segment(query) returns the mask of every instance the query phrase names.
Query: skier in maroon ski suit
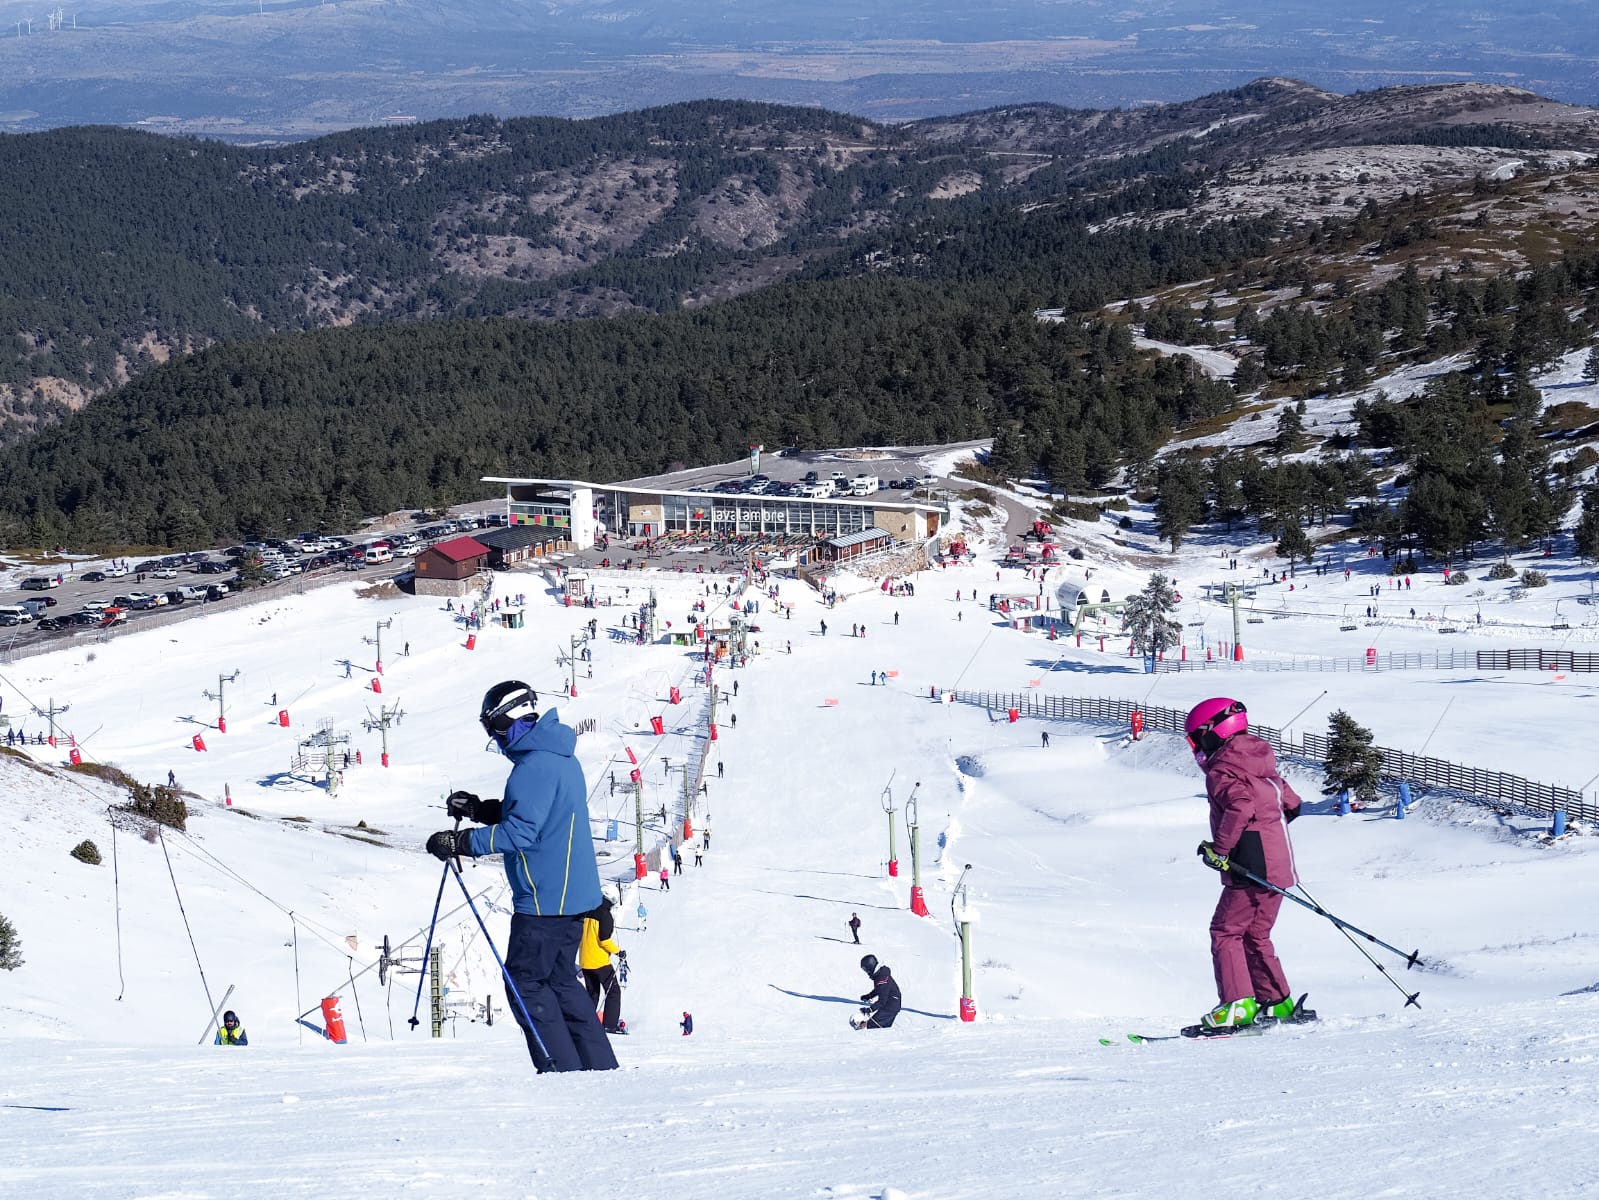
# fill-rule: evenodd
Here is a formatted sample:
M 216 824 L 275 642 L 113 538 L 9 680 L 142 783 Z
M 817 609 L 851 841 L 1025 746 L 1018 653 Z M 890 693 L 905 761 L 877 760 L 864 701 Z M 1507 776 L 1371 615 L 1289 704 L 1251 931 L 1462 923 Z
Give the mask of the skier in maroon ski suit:
M 1250 1024 L 1259 1018 L 1309 1019 L 1308 1012 L 1301 1018 L 1270 938 L 1283 897 L 1232 872 L 1235 865 L 1284 890 L 1298 884 L 1287 827 L 1299 814 L 1302 800 L 1279 774 L 1271 745 L 1247 731 L 1247 713 L 1242 702 L 1218 698 L 1202 702 L 1191 711 L 1184 727 L 1196 759 L 1205 771 L 1211 838 L 1200 845 L 1199 854 L 1222 875 L 1222 892 L 1209 926 L 1219 1005 L 1200 1022 L 1206 1030 L 1220 1030 Z

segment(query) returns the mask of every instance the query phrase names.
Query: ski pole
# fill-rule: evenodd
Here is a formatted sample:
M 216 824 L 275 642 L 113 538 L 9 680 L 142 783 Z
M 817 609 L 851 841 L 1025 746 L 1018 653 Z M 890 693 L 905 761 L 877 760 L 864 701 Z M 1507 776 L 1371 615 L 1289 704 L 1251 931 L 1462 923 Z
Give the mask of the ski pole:
M 1261 878 L 1246 868 L 1229 861 L 1228 869 L 1255 884 L 1280 895 L 1324 917 L 1346 932 L 1358 935 L 1406 960 L 1407 969 L 1420 965 L 1425 965 L 1419 957 L 1419 950 L 1407 953 L 1356 927 L 1328 912 L 1317 903 L 1289 892 Z
M 537 1070 L 542 1071 L 554 1070 L 554 1061 L 537 1031 L 519 989 L 500 955 L 472 898 L 464 883 L 461 873 L 456 871 L 455 876 L 468 905 L 477 921 L 485 939 L 501 970 L 509 990 L 523 1017 L 528 1035 L 538 1050 L 541 1060 L 536 1062 Z M 450 873 L 447 864 L 446 873 Z
M 1414 993 L 1408 993 L 1389 972 L 1386 966 L 1381 963 L 1345 929 L 1339 925 L 1339 930 L 1345 937 L 1405 998 L 1406 1007 L 1415 1006 L 1419 1008 L 1419 990 Z M 1296 886 L 1313 904 L 1317 903 L 1314 898 L 1302 884 L 1296 884 Z
M 428 961 L 445 883 L 450 871 L 450 862 L 445 862 L 425 945 L 423 957 L 423 968 L 419 973 L 419 978 L 413 1013 L 408 1023 L 414 1030 L 419 1024 L 418 1014 L 423 987 L 427 976 L 426 965 Z

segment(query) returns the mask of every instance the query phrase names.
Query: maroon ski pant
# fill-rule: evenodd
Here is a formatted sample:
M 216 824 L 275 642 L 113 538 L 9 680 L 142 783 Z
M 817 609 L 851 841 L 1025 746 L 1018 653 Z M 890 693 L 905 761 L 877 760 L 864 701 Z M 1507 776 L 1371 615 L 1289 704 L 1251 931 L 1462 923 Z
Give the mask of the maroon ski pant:
M 1288 986 L 1270 937 L 1283 898 L 1278 894 L 1256 886 L 1224 886 L 1210 925 L 1211 946 L 1219 1000 L 1224 1004 L 1253 995 L 1262 1006 L 1288 997 Z

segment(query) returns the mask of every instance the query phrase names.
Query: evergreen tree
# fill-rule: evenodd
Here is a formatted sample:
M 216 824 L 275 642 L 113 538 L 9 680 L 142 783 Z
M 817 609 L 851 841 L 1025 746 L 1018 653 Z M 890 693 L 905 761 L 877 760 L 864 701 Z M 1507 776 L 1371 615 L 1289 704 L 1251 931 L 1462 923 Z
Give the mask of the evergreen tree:
M 1301 526 L 1296 522 L 1287 522 L 1281 527 L 1276 548 L 1277 553 L 1291 563 L 1301 559 L 1309 565 L 1314 556 L 1314 547 Z
M 1574 530 L 1574 539 L 1578 553 L 1591 561 L 1599 561 L 1599 485 L 1589 485 L 1584 494 L 1582 512 Z
M 1251 354 L 1242 355 L 1231 379 L 1231 385 L 1235 393 L 1243 395 L 1256 391 L 1267 382 L 1268 377 L 1258 354 Z
M 1200 464 L 1187 460 L 1164 463 L 1159 471 L 1154 507 L 1157 529 L 1161 536 L 1169 540 L 1174 552 L 1178 549 L 1190 528 L 1201 520 L 1204 514 L 1207 485 L 1206 472 Z
M 1123 613 L 1123 628 L 1131 637 L 1133 651 L 1152 662 L 1163 652 L 1177 647 L 1181 644 L 1182 625 L 1171 617 L 1177 606 L 1177 598 L 1171 583 L 1163 573 L 1151 574 L 1145 589 L 1128 597 Z
M 14 970 L 23 965 L 24 961 L 21 954 L 20 939 L 11 921 L 0 913 L 0 969 Z
M 1331 714 L 1329 721 L 1329 746 L 1322 791 L 1324 795 L 1336 795 L 1348 789 L 1357 800 L 1368 802 L 1377 798 L 1383 754 L 1372 745 L 1373 735 L 1341 709 Z
M 1283 408 L 1279 416 L 1277 431 L 1272 444 L 1273 451 L 1279 455 L 1296 453 L 1304 449 L 1305 443 L 1304 421 L 1300 409 L 1296 406 Z
M 994 471 L 1007 478 L 1018 478 L 1026 472 L 1027 466 L 1022 437 L 1015 424 L 1010 421 L 1003 421 L 995 430 L 987 465 Z
M 1582 373 L 1582 377 L 1589 383 L 1599 383 L 1599 347 L 1595 347 L 1590 352 L 1585 361 Z

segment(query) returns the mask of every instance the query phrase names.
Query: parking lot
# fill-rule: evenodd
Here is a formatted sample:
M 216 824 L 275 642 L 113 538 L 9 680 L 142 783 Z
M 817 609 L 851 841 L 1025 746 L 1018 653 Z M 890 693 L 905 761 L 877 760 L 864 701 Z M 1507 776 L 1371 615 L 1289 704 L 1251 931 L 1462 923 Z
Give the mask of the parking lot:
M 641 491 L 703 491 L 709 493 L 798 496 L 803 485 L 833 480 L 836 475 L 851 483 L 857 475 L 874 477 L 878 482 L 877 494 L 896 501 L 915 500 L 918 488 L 926 500 L 926 490 L 938 482 L 926 476 L 916 449 L 909 448 L 897 451 L 848 452 L 834 451 L 803 451 L 761 455 L 758 472 L 750 472 L 748 461 L 689 469 L 668 474 L 619 482 L 610 486 Z
M 301 589 L 307 579 L 352 578 L 357 581 L 383 579 L 402 572 L 419 549 L 479 527 L 484 513 L 413 521 L 379 534 L 263 540 L 211 551 L 189 552 L 142 560 L 101 560 L 82 570 L 63 561 L 19 572 L 18 579 L 62 581 L 54 586 L 13 589 L 0 598 L 0 654 L 34 648 L 115 626 L 162 623 L 179 613 L 195 614 L 239 598 L 237 567 L 247 553 L 261 559 L 265 580 L 247 591 L 252 600 Z M 357 548 L 380 541 L 393 545 L 392 557 L 366 561 Z M 37 612 L 33 620 L 12 615 L 11 610 L 25 606 Z

